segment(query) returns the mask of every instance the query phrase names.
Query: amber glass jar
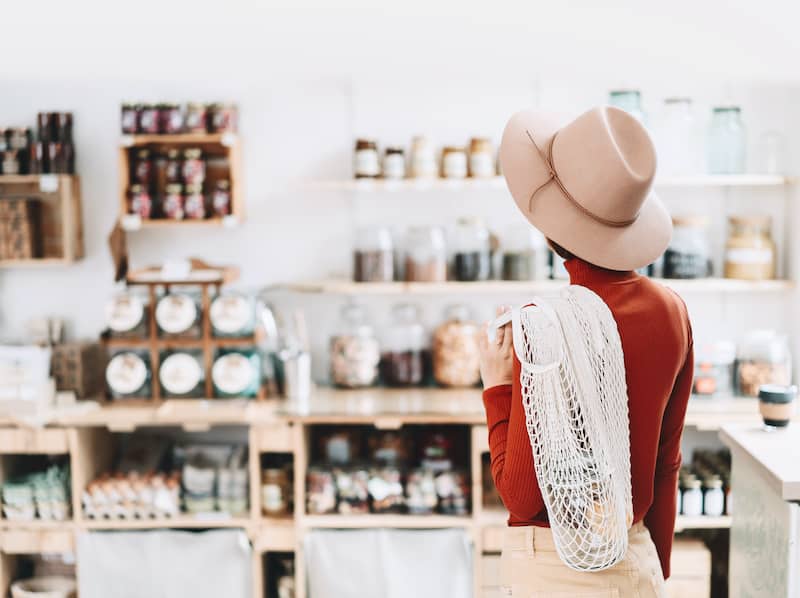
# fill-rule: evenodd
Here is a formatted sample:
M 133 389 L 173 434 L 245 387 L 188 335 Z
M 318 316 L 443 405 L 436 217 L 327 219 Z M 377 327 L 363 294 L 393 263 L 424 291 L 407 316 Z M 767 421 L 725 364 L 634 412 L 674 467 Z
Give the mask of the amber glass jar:
M 771 234 L 771 220 L 769 216 L 729 216 L 729 236 L 726 244 L 725 259 L 725 278 L 731 278 L 749 280 L 765 280 L 774 278 L 776 265 L 776 249 Z

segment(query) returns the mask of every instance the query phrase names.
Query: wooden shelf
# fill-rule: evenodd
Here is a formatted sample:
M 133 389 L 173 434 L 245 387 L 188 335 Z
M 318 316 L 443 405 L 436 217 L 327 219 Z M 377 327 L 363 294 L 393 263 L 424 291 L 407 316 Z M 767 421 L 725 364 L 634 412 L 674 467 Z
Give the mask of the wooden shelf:
M 147 229 L 182 228 L 198 228 L 207 227 L 216 228 L 220 227 L 231 228 L 237 227 L 240 223 L 238 217 L 232 215 L 224 218 L 186 219 L 181 220 L 163 219 L 142 219 L 135 215 L 127 214 L 123 214 L 120 218 L 120 226 L 125 230 L 130 232 Z
M 18 428 L 0 428 L 0 454 L 39 454 L 56 455 L 69 453 L 69 444 L 68 431 L 62 428 Z
M 70 266 L 76 263 L 77 259 L 53 258 L 33 258 L 31 259 L 0 260 L 0 269 L 26 269 L 31 268 L 40 269 L 65 267 Z
M 195 516 L 183 514 L 174 518 L 151 519 L 134 519 L 130 520 L 116 519 L 85 519 L 76 524 L 81 528 L 92 530 L 128 530 L 151 529 L 175 529 L 182 528 L 203 529 L 226 528 L 249 528 L 252 523 L 250 519 L 245 517 L 229 517 L 224 514 L 205 516 Z
M 62 523 L 57 527 L 48 528 L 32 526 L 8 527 L 0 528 L 0 553 L 7 554 L 70 553 L 74 551 L 75 544 L 72 521 Z
M 676 517 L 675 532 L 697 529 L 725 529 L 731 527 L 732 520 L 732 516 L 721 516 L 717 517 L 704 515 L 695 517 L 680 515 Z
M 320 280 L 277 284 L 273 288 L 292 292 L 340 295 L 476 295 L 501 294 L 506 295 L 540 293 L 553 293 L 565 287 L 569 283 L 561 280 L 509 281 L 494 280 L 477 282 L 465 282 L 451 281 L 438 283 L 410 282 L 364 283 L 342 280 Z M 680 293 L 776 293 L 789 291 L 794 288 L 794 282 L 785 280 L 751 281 L 715 278 L 689 280 L 667 279 L 653 279 Z
M 300 525 L 305 527 L 318 528 L 347 529 L 372 528 L 426 529 L 452 528 L 459 527 L 471 527 L 475 520 L 470 516 L 424 515 L 398 514 L 378 514 L 350 515 L 333 514 L 329 515 L 307 515 L 302 518 Z
M 180 134 L 151 134 L 123 135 L 120 139 L 120 145 L 123 147 L 133 147 L 152 144 L 178 144 L 182 145 L 203 144 L 216 144 L 228 146 L 237 142 L 238 136 L 234 133 L 184 133 Z

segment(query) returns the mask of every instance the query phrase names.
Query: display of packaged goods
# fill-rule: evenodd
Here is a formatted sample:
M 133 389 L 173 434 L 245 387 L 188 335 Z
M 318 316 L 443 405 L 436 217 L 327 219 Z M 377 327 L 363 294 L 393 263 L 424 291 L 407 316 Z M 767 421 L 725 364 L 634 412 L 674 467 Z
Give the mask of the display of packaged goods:
M 453 281 L 484 281 L 489 279 L 491 275 L 491 251 L 490 234 L 488 229 L 481 220 L 474 218 L 459 218 L 454 231 L 452 244 L 453 260 L 451 268 Z
M 711 253 L 708 238 L 706 219 L 698 216 L 684 216 L 682 217 L 673 217 L 673 236 L 663 256 L 663 277 L 673 279 L 687 279 L 704 278 L 711 275 Z
M 333 474 L 337 497 L 337 512 L 341 514 L 361 514 L 370 512 L 369 499 L 370 495 L 369 488 L 370 477 L 368 470 L 359 468 L 347 469 L 337 469 L 333 469 Z
M 2 499 L 2 512 L 4 518 L 13 521 L 31 521 L 35 519 L 50 521 L 65 521 L 71 516 L 70 501 L 70 474 L 68 465 L 52 465 L 45 470 L 6 479 L 0 486 L 0 495 Z
M 367 488 L 370 500 L 371 509 L 373 513 L 402 513 L 405 508 L 405 499 L 400 471 L 397 467 L 385 466 L 386 467 L 372 469 L 368 475 Z
M 196 298 L 184 292 L 171 292 L 159 298 L 155 308 L 155 317 L 159 331 L 164 335 L 200 337 L 201 312 Z
M 105 305 L 105 321 L 109 335 L 113 337 L 123 337 L 142 338 L 148 335 L 148 320 L 150 307 L 147 303 L 145 296 L 132 290 L 126 290 L 115 294 Z
M 389 386 L 398 387 L 421 386 L 426 382 L 430 356 L 428 338 L 420 321 L 419 310 L 416 306 L 409 304 L 399 304 L 392 309 L 392 322 L 384 329 L 380 367 L 382 381 Z
M 549 275 L 547 260 L 548 256 L 548 250 L 544 236 L 536 229 L 529 225 L 525 224 L 511 227 L 503 238 L 501 246 L 501 265 L 499 270 L 502 279 L 518 281 L 547 279 Z
M 353 280 L 357 282 L 390 282 L 394 280 L 394 261 L 393 242 L 390 230 L 385 227 L 360 228 L 356 234 L 356 239 L 353 256 L 354 262 Z
M 701 395 L 729 396 L 733 394 L 734 388 L 734 377 L 736 354 L 736 346 L 733 342 L 719 341 L 712 343 L 695 345 L 695 365 L 693 387 L 693 394 Z
M 307 504 L 306 506 L 308 514 L 315 515 L 335 513 L 337 506 L 337 495 L 333 472 L 332 470 L 317 467 L 313 467 L 309 469 L 307 476 Z
M 5 175 L 49 174 L 75 174 L 75 152 L 73 140 L 73 114 L 69 112 L 40 112 L 37 116 L 37 131 L 35 137 L 32 127 L 0 127 L 0 174 Z
M 270 467 L 262 470 L 261 487 L 261 505 L 262 513 L 268 517 L 282 517 L 287 515 L 291 512 L 292 495 L 292 491 L 290 471 L 285 468 Z
M 421 227 L 410 227 L 406 233 L 403 250 L 404 256 L 404 279 L 409 282 L 444 282 L 447 278 L 447 251 L 444 233 L 440 227 Z
M 125 135 L 146 134 L 217 133 L 235 133 L 238 125 L 238 109 L 234 103 L 206 103 L 191 102 L 184 105 L 172 102 L 166 102 L 157 104 L 126 102 L 121 105 L 120 119 L 121 131 Z
M 775 277 L 776 265 L 776 249 L 771 232 L 771 218 L 767 216 L 730 216 L 728 220 L 729 224 L 729 233 L 725 249 L 725 277 L 746 280 L 768 280 Z

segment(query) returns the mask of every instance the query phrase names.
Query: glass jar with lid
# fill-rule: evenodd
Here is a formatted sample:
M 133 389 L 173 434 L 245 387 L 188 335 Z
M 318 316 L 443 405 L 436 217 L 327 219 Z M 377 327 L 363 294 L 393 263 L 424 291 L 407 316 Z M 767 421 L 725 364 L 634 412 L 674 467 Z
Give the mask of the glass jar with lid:
M 490 234 L 488 229 L 479 218 L 459 218 L 455 228 L 453 238 L 453 264 L 452 268 L 454 281 L 479 281 L 488 280 L 491 274 L 491 255 Z
M 289 481 L 289 477 L 285 469 L 279 468 L 268 468 L 263 471 L 262 476 L 261 494 L 262 498 L 262 511 L 265 516 L 270 517 L 281 517 L 287 515 L 289 510 L 289 500 L 291 489 Z
M 183 186 L 179 184 L 170 184 L 166 186 L 166 193 L 163 200 L 161 211 L 165 219 L 182 220 L 184 217 L 184 203 Z
M 128 196 L 128 213 L 136 215 L 143 219 L 147 219 L 151 218 L 153 210 L 153 204 L 151 196 L 145 187 L 139 184 L 130 185 Z
M 380 364 L 382 379 L 388 386 L 399 387 L 419 386 L 424 384 L 426 380 L 429 360 L 428 339 L 421 321 L 418 307 L 410 304 L 398 304 L 392 310 L 392 320 L 385 330 L 384 339 L 381 345 L 382 352 Z
M 182 163 L 179 150 L 176 148 L 169 148 L 166 154 L 166 159 L 164 167 L 164 175 L 166 184 L 180 184 L 182 180 Z
M 415 136 L 412 140 L 409 169 L 411 178 L 426 179 L 434 178 L 437 176 L 438 166 L 434 147 L 426 137 L 422 136 Z
M 626 111 L 644 124 L 646 119 L 645 114 L 642 107 L 640 90 L 626 89 L 621 90 L 613 90 L 609 92 L 609 104 Z
M 212 366 L 211 375 L 214 392 L 214 396 L 220 398 L 253 398 L 257 397 L 261 384 L 261 357 L 256 349 L 252 348 L 219 349 Z
M 355 144 L 354 161 L 354 172 L 355 178 L 378 178 L 381 173 L 379 156 L 376 141 L 369 139 L 357 139 Z
M 399 147 L 386 147 L 383 162 L 383 178 L 388 179 L 404 179 L 406 175 L 406 167 L 405 154 L 403 148 Z
M 387 227 L 369 227 L 359 229 L 356 234 L 356 239 L 354 251 L 354 282 L 391 282 L 394 278 L 394 265 L 393 242 L 391 232 Z
M 658 148 L 659 174 L 683 175 L 702 171 L 695 156 L 695 149 L 697 145 L 691 99 L 686 97 L 673 97 L 664 100 L 663 114 L 656 139 Z
M 195 297 L 185 292 L 174 291 L 166 294 L 158 300 L 155 310 L 155 319 L 161 334 L 167 336 L 184 336 L 197 337 L 201 335 L 200 324 L 200 309 Z
M 480 380 L 478 336 L 478 325 L 471 319 L 469 309 L 464 305 L 453 305 L 446 310 L 445 321 L 434 330 L 432 344 L 433 376 L 436 382 L 443 386 L 454 387 L 468 387 L 475 386 Z
M 248 337 L 254 333 L 255 325 L 255 303 L 253 298 L 241 292 L 225 290 L 213 299 L 209 308 L 209 318 L 213 336 L 218 337 Z
M 469 151 L 469 176 L 475 178 L 489 178 L 495 176 L 495 161 L 494 152 L 491 141 L 486 138 L 472 138 L 470 142 Z
M 152 395 L 151 380 L 151 366 L 148 350 L 122 350 L 114 353 L 111 357 L 106 367 L 105 377 L 109 395 L 113 399 L 140 398 L 148 398 Z
M 766 280 L 774 278 L 776 267 L 776 249 L 771 234 L 771 218 L 766 215 L 755 215 L 751 216 L 729 216 L 729 234 L 726 245 L 725 254 L 725 277 L 749 280 Z
M 702 345 L 695 344 L 695 361 L 693 387 L 694 394 L 699 395 L 728 396 L 733 394 L 734 380 L 734 368 L 736 356 L 736 346 L 733 342 L 720 341 Z
M 206 164 L 203 158 L 203 153 L 201 148 L 187 148 L 183 153 L 184 158 L 182 164 L 182 173 L 183 181 L 187 186 L 192 185 L 202 185 L 205 180 L 206 172 Z
M 444 282 L 447 277 L 447 253 L 444 233 L 440 227 L 412 227 L 407 230 L 404 249 L 405 257 L 404 262 L 405 280 L 409 282 Z
M 691 215 L 691 216 L 673 217 L 673 235 L 663 259 L 663 278 L 682 279 L 691 279 L 707 277 L 711 274 L 711 254 L 706 230 L 707 222 L 704 217 Z
M 163 351 L 160 357 L 159 380 L 163 397 L 172 398 L 203 398 L 205 374 L 202 363 L 202 350 L 187 350 L 185 351 Z
M 739 344 L 737 351 L 737 382 L 739 394 L 754 397 L 758 396 L 759 386 L 767 384 L 789 385 L 791 380 L 791 354 L 788 337 L 773 330 L 755 330 L 746 335 Z
M 462 179 L 468 176 L 468 162 L 466 150 L 462 147 L 447 146 L 443 148 L 441 166 L 442 169 L 441 176 L 448 179 Z
M 708 146 L 708 164 L 709 172 L 713 174 L 739 174 L 745 172 L 746 142 L 746 131 L 741 118 L 741 109 L 737 106 L 720 106 L 714 108 L 709 131 Z
M 501 272 L 503 280 L 531 280 L 544 279 L 548 277 L 548 251 L 545 239 L 541 232 L 529 225 L 524 224 L 514 226 L 509 229 L 503 243 Z
M 208 122 L 210 132 L 219 134 L 224 133 L 236 133 L 238 122 L 238 109 L 235 103 L 226 102 L 228 103 L 214 103 L 209 106 L 209 113 Z
M 114 295 L 105 305 L 105 318 L 108 334 L 113 337 L 132 337 L 145 338 L 148 334 L 147 324 L 149 307 L 144 296 L 129 289 Z
M 185 117 L 185 132 L 190 133 L 205 133 L 208 129 L 208 112 L 206 104 L 195 102 L 187 103 Z
M 368 322 L 366 310 L 363 306 L 356 304 L 351 304 L 343 307 L 341 311 L 341 321 L 338 329 L 333 335 L 330 342 L 331 376 L 334 385 L 346 388 L 355 388 L 372 386 L 377 382 L 379 371 L 380 353 L 379 344 L 373 328 Z

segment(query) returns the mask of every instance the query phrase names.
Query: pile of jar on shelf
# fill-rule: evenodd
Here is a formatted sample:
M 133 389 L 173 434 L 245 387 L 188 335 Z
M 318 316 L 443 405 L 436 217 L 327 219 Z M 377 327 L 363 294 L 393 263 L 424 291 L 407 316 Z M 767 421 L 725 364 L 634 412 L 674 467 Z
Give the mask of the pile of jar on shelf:
M 7 175 L 46 174 L 75 174 L 75 148 L 73 142 L 73 115 L 69 112 L 40 112 L 37 116 L 37 131 L 35 136 L 31 127 L 18 127 L 0 128 L 0 174 Z
M 256 398 L 262 382 L 262 359 L 255 346 L 216 347 L 210 372 L 205 369 L 202 349 L 164 348 L 160 350 L 158 378 L 163 397 L 188 398 L 204 397 L 205 380 L 210 374 L 213 384 L 214 396 L 220 398 L 243 397 Z M 192 287 L 172 286 L 169 292 L 161 292 L 154 305 L 149 305 L 146 294 L 137 293 L 134 287 L 114 296 L 107 304 L 105 312 L 108 338 L 139 340 L 150 339 L 150 310 L 154 310 L 157 339 L 202 339 L 205 320 L 200 303 L 200 297 Z M 139 346 L 123 349 L 116 344 L 106 369 L 106 378 L 109 394 L 114 399 L 152 397 L 152 378 L 150 349 Z M 237 338 L 247 339 L 255 334 L 255 304 L 252 297 L 235 291 L 224 291 L 211 300 L 208 316 L 213 344 L 214 339 Z
M 323 463 L 310 467 L 307 478 L 306 505 L 308 514 L 346 514 L 391 513 L 467 515 L 470 511 L 470 479 L 465 469 L 454 468 L 454 439 L 446 432 L 431 431 L 418 443 L 419 451 L 415 453 L 411 442 L 401 432 L 375 431 L 366 438 L 366 450 L 362 450 L 361 443 L 363 439 L 357 430 L 340 430 L 321 437 Z
M 447 179 L 488 178 L 498 175 L 498 165 L 492 142 L 488 138 L 473 137 L 467 146 L 444 146 L 439 153 L 434 145 L 424 136 L 413 137 L 408 153 L 403 146 L 385 146 L 382 157 L 376 140 L 369 139 L 358 139 L 355 144 L 354 163 L 354 175 L 356 179 L 381 178 L 393 180 L 410 178 L 415 179 L 430 179 L 439 177 Z
M 766 215 L 737 215 L 728 217 L 728 236 L 724 251 L 724 277 L 745 280 L 766 280 L 774 278 L 776 273 L 776 250 L 771 231 L 771 218 Z M 700 216 L 673 217 L 674 230 L 672 238 L 663 258 L 663 277 L 685 279 L 704 278 L 712 275 L 712 251 L 707 233 L 708 220 Z
M 737 345 L 726 340 L 707 344 L 695 343 L 695 365 L 693 389 L 695 395 L 729 396 L 734 394 L 743 396 L 758 397 L 760 385 L 771 384 L 784 386 L 791 383 L 791 353 L 789 340 L 786 335 L 773 330 L 754 330 L 745 335 Z
M 719 516 L 732 514 L 732 503 L 730 493 L 730 454 L 725 451 L 717 452 L 702 450 L 696 450 L 693 455 L 691 467 L 681 467 L 679 478 L 679 485 L 677 495 L 677 513 L 686 516 Z
M 67 519 L 70 515 L 70 474 L 68 464 L 61 465 L 53 464 L 45 470 L 12 477 L 4 481 L 0 487 L 0 494 L 2 498 L 2 514 L 5 519 L 13 521 L 31 521 L 36 519 L 62 521 Z
M 145 437 L 126 451 L 136 462 L 127 462 L 124 455 L 116 471 L 102 474 L 88 484 L 82 495 L 82 503 L 85 516 L 92 519 L 143 519 L 176 517 L 181 514 L 223 513 L 234 515 L 245 513 L 248 508 L 248 472 L 246 462 L 246 448 L 238 445 L 211 445 L 201 444 L 170 447 L 163 442 Z M 144 458 L 133 452 L 147 453 Z M 145 449 L 144 441 L 150 443 Z
M 392 387 L 426 386 L 432 377 L 437 384 L 447 387 L 472 387 L 480 382 L 477 336 L 478 326 L 465 305 L 453 305 L 446 309 L 444 321 L 433 330 L 432 341 L 421 322 L 419 308 L 411 304 L 398 304 L 392 310 L 392 321 L 382 332 L 380 341 L 369 321 L 366 311 L 360 304 L 348 304 L 342 309 L 340 326 L 330 340 L 331 377 L 334 385 L 345 388 L 371 387 L 379 382 Z
M 209 103 L 191 102 L 184 105 L 179 103 L 161 103 L 157 104 L 128 102 L 121 105 L 121 130 L 123 134 L 152 134 L 209 133 L 235 133 L 238 125 L 238 109 L 234 103 Z
M 130 152 L 130 186 L 128 192 L 128 213 L 138 215 L 141 219 L 194 220 L 231 215 L 231 189 L 227 159 L 213 156 L 204 156 L 202 148 L 187 148 L 182 150 L 171 148 L 160 154 L 149 148 L 132 148 Z M 207 170 L 213 170 L 213 185 L 206 179 Z

